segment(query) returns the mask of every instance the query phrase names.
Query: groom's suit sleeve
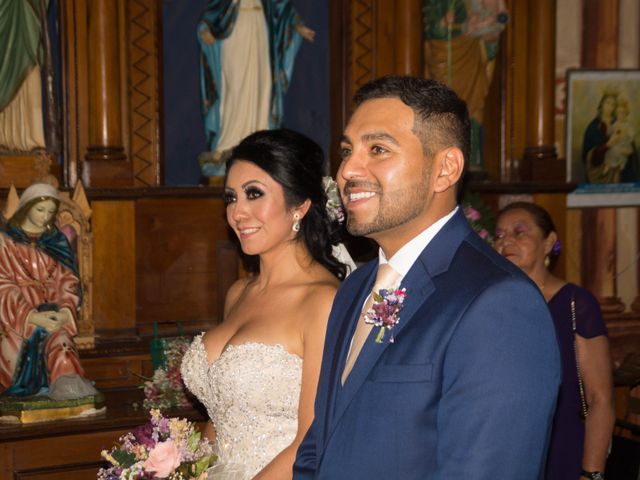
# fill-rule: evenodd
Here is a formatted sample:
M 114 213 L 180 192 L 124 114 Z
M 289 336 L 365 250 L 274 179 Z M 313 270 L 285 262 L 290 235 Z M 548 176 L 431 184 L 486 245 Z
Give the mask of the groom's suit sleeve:
M 531 480 L 540 478 L 545 461 L 549 432 L 560 381 L 560 360 L 554 326 L 546 304 L 533 285 L 525 279 L 510 277 L 490 286 L 477 296 L 464 313 L 449 342 L 443 365 L 442 390 L 437 419 L 438 431 L 437 466 L 433 480 L 472 478 L 478 480 L 512 479 Z
M 310 480 L 314 478 L 317 464 L 315 430 L 316 421 L 314 420 L 308 430 L 297 452 L 296 458 L 293 467 L 293 476 L 294 480 Z

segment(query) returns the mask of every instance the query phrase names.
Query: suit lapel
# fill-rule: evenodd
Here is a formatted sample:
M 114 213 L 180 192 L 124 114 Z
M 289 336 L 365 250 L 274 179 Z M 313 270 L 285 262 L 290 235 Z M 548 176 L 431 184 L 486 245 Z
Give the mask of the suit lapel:
M 324 385 L 319 385 L 318 392 L 326 392 L 325 404 L 323 437 L 318 443 L 323 446 L 323 441 L 334 416 L 338 392 L 341 387 L 340 380 L 356 324 L 363 304 L 374 282 L 377 263 L 377 261 L 358 268 L 358 273 L 362 275 L 360 282 L 355 284 L 353 288 L 349 288 L 353 294 L 346 297 L 343 303 L 344 309 L 337 305 L 333 308 L 337 312 L 345 312 L 332 317 L 332 321 L 338 324 L 331 339 L 329 344 L 334 346 L 333 352 L 324 352 L 329 355 L 329 373 L 324 378 Z
M 397 338 L 404 327 L 410 323 L 417 309 L 426 302 L 435 289 L 422 263 L 417 261 L 402 282 L 401 287 L 407 288 L 407 294 L 402 311 L 400 313 L 400 322 L 390 331 L 386 331 L 382 343 L 376 343 L 375 338 L 379 330 L 377 326 L 373 328 L 362 349 L 359 356 L 342 389 L 339 400 L 336 404 L 333 419 L 329 425 L 335 426 L 366 379 L 370 372 L 386 349 L 396 347 L 397 343 L 389 343 L 391 331 Z M 341 369 L 337 374 L 337 382 L 340 381 Z M 344 360 L 340 365 L 344 365 Z
M 389 343 L 390 331 L 385 332 L 385 337 L 381 344 L 375 343 L 375 336 L 379 330 L 375 326 L 366 341 L 354 366 L 339 395 L 333 394 L 332 403 L 334 412 L 328 419 L 327 440 L 371 371 L 387 348 L 402 348 L 401 332 L 414 318 L 416 312 L 436 290 L 432 279 L 447 270 L 459 245 L 471 230 L 460 208 L 452 218 L 432 240 L 422 252 L 402 281 L 400 288 L 407 288 L 407 294 L 398 324 L 392 330 L 397 340 L 393 343 Z M 332 371 L 331 382 L 333 388 L 339 388 L 340 378 L 346 357 L 346 353 L 365 295 L 373 285 L 374 275 L 370 273 L 367 284 L 367 289 L 362 290 L 354 309 L 353 303 L 350 312 L 350 327 L 346 337 L 342 338 L 342 348 L 337 371 Z

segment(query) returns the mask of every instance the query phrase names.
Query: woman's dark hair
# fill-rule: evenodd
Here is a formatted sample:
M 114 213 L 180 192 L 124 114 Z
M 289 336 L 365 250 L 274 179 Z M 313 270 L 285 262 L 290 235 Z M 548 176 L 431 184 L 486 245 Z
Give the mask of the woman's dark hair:
M 509 204 L 499 211 L 496 219 L 496 223 L 504 213 L 514 210 L 523 210 L 529 213 L 532 217 L 535 223 L 541 230 L 545 239 L 554 231 L 557 235 L 557 231 L 553 221 L 549 213 L 542 207 L 534 203 L 522 201 L 519 201 Z M 560 249 L 554 246 L 549 253 L 549 264 L 548 268 L 551 272 L 555 266 L 560 255 Z
M 276 129 L 259 131 L 247 136 L 233 150 L 226 164 L 227 173 L 234 163 L 239 160 L 251 162 L 263 170 L 283 188 L 286 206 L 291 207 L 300 205 L 308 198 L 311 202 L 310 208 L 301 221 L 301 227 L 296 236 L 297 240 L 303 240 L 312 257 L 340 279 L 345 278 L 347 267 L 336 259 L 332 253 L 332 246 L 340 240 L 340 225 L 330 220 L 326 209 L 327 197 L 323 187 L 324 154 L 320 146 L 306 136 L 288 129 Z

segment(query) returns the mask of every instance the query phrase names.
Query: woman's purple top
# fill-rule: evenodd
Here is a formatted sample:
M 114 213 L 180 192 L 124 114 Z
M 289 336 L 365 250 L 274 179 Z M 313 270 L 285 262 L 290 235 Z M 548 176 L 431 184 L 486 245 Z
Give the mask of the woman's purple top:
M 581 404 L 578 381 L 571 316 L 571 299 L 575 298 L 576 312 L 576 326 L 577 334 L 588 339 L 607 334 L 598 301 L 589 291 L 574 284 L 568 283 L 561 288 L 548 303 L 555 325 L 561 356 L 563 372 L 556 412 L 554 417 L 545 476 L 546 480 L 571 480 L 580 478 L 584 439 L 584 423 L 580 416 Z

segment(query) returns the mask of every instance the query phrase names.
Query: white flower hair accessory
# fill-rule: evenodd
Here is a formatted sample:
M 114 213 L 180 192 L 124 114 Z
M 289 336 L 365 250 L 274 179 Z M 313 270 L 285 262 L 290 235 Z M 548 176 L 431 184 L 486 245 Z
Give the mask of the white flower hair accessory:
M 327 196 L 327 200 L 325 207 L 329 217 L 333 221 L 341 224 L 345 221 L 345 216 L 340 197 L 337 183 L 329 175 L 322 178 L 323 187 Z

